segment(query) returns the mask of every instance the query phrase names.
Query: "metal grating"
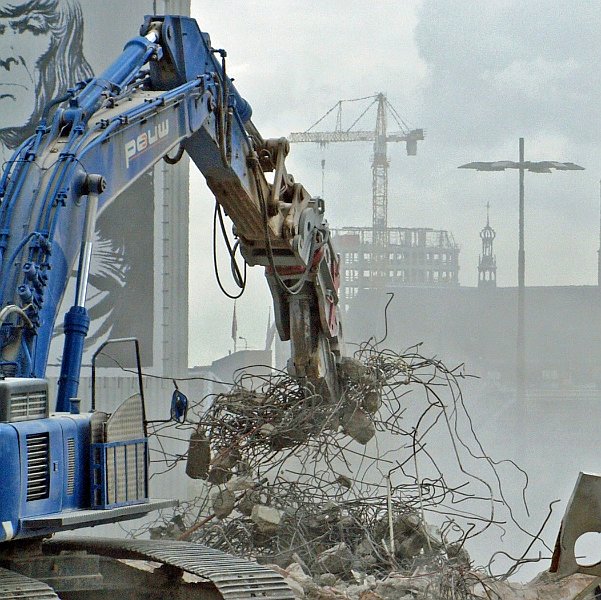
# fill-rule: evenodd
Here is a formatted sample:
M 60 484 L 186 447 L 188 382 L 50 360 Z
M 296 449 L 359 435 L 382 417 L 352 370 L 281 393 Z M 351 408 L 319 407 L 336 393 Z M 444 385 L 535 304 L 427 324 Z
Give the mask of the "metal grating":
M 18 422 L 47 417 L 47 408 L 48 400 L 46 391 L 38 391 L 36 392 L 24 392 L 12 394 L 10 401 L 10 422 Z
M 91 463 L 92 473 L 92 507 L 104 509 L 143 501 L 147 499 L 148 492 L 147 479 L 147 445 L 144 424 L 144 412 L 141 394 L 135 394 L 123 402 L 110 417 L 93 418 Z
M 26 501 L 31 501 L 48 498 L 49 494 L 50 471 L 49 460 L 49 437 L 48 433 L 41 433 L 39 434 L 31 434 L 26 436 L 27 456 L 27 492 Z
M 139 394 L 134 394 L 123 402 L 114 412 L 108 420 L 105 429 L 106 433 L 104 442 L 109 442 L 135 440 L 145 438 L 142 396 Z
M 68 438 L 67 443 L 67 495 L 73 495 L 75 487 L 75 442 L 74 438 Z
M 146 459 L 146 445 L 138 443 L 131 443 L 123 445 L 106 448 L 107 484 L 107 500 L 110 504 L 130 501 L 146 497 L 145 469 Z
M 145 501 L 148 497 L 147 474 L 147 440 L 145 439 L 92 444 L 91 450 L 92 488 L 92 507 L 106 509 L 112 507 Z

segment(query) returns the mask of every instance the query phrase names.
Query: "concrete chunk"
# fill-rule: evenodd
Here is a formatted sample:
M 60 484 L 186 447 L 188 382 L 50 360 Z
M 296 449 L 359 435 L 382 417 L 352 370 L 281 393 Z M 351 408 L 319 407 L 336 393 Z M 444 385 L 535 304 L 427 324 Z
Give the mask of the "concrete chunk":
M 365 445 L 375 436 L 375 426 L 367 413 L 363 410 L 357 407 L 348 407 L 344 412 L 342 419 L 342 427 L 344 432 L 359 443 Z
M 211 458 L 209 441 L 202 426 L 198 426 L 196 430 L 190 436 L 188 452 L 186 464 L 186 474 L 193 479 L 206 479 L 208 475 Z
M 276 532 L 282 520 L 282 512 L 274 508 L 259 504 L 255 504 L 252 509 L 251 515 L 251 519 L 262 533 L 271 534 Z
M 354 560 L 354 556 L 346 543 L 342 542 L 324 551 L 318 556 L 317 561 L 322 570 L 326 572 L 337 574 L 350 572 Z
M 218 519 L 223 519 L 230 515 L 234 508 L 235 502 L 235 496 L 232 491 L 225 489 L 216 492 L 212 500 L 212 508 L 215 515 Z

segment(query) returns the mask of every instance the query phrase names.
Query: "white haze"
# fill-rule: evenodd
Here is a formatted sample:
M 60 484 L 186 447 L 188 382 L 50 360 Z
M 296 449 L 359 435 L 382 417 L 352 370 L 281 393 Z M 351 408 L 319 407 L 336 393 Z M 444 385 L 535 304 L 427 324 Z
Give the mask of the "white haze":
M 533 286 L 596 285 L 599 242 L 599 132 L 601 128 L 601 55 L 599 51 L 601 3 L 592 1 L 490 0 L 483 2 L 447 0 L 299 2 L 293 0 L 237 2 L 192 0 L 192 14 L 217 47 L 228 48 L 228 68 L 240 92 L 253 104 L 255 124 L 267 138 L 305 130 L 340 99 L 366 96 L 382 91 L 410 125 L 427 130 L 416 157 L 407 157 L 402 146 L 389 146 L 389 225 L 450 229 L 460 246 L 461 285 L 476 286 L 478 257 L 481 247 L 479 232 L 486 220 L 486 203 L 490 201 L 500 286 L 516 286 L 518 173 L 481 173 L 456 169 L 470 161 L 518 160 L 518 137 L 525 137 L 526 159 L 570 161 L 586 167 L 586 171 L 526 175 L 526 283 Z M 551 545 L 578 468 L 600 469 L 590 426 L 596 421 L 589 406 L 566 417 L 568 405 L 552 415 L 534 408 L 520 432 L 504 423 L 511 415 L 510 398 L 487 396 L 474 386 L 469 399 L 476 407 L 476 419 L 495 456 L 522 459 L 531 473 L 532 528 L 541 523 L 551 500 L 562 497 L 545 535 Z M 232 350 L 231 325 L 233 302 L 220 295 L 212 275 L 210 241 L 212 201 L 201 176 L 193 171 L 191 187 L 190 363 L 205 364 Z M 295 145 L 288 160 L 289 169 L 313 194 L 321 194 L 321 159 L 326 158 L 325 198 L 329 222 L 334 226 L 371 225 L 371 145 L 342 143 L 321 151 L 317 146 Z M 248 292 L 238 303 L 238 345 L 262 348 L 271 300 L 260 269 L 251 273 Z M 524 547 L 508 537 L 512 552 L 519 553 Z M 535 564 L 529 574 L 548 566 Z M 374 126 L 374 114 L 364 127 Z M 565 340 L 569 348 L 578 340 Z M 455 362 L 463 357 L 443 357 Z M 334 120 L 323 123 L 333 129 Z
M 216 46 L 228 49 L 228 69 L 241 93 L 252 103 L 255 123 L 265 136 L 279 136 L 306 129 L 339 99 L 360 97 L 383 91 L 408 123 L 427 130 L 416 157 L 407 157 L 401 144 L 389 146 L 389 225 L 444 228 L 450 230 L 461 247 L 461 285 L 475 286 L 480 242 L 478 234 L 485 221 L 485 203 L 491 202 L 491 224 L 497 230 L 496 249 L 499 286 L 515 286 L 517 266 L 517 173 L 480 173 L 456 169 L 461 164 L 475 160 L 517 160 L 519 136 L 526 137 L 526 159 L 572 161 L 586 167 L 587 171 L 526 175 L 526 225 L 527 285 L 576 285 L 596 283 L 599 210 L 599 161 L 597 139 L 601 123 L 598 36 L 601 25 L 601 4 L 594 2 L 490 1 L 485 4 L 445 0 L 360 2 L 356 1 L 305 2 L 295 1 L 192 1 L 192 14 Z M 233 303 L 219 294 L 211 269 L 210 228 L 212 201 L 201 176 L 193 170 L 191 222 L 191 364 L 206 363 L 232 349 L 230 321 Z M 371 224 L 371 145 L 359 143 L 332 145 L 323 152 L 315 145 L 294 145 L 288 163 L 290 171 L 314 194 L 321 194 L 321 158 L 326 158 L 325 206 L 332 226 Z M 262 274 L 255 269 L 246 295 L 238 302 L 238 331 L 254 349 L 263 346 L 270 299 Z M 374 126 L 374 114 L 364 127 Z

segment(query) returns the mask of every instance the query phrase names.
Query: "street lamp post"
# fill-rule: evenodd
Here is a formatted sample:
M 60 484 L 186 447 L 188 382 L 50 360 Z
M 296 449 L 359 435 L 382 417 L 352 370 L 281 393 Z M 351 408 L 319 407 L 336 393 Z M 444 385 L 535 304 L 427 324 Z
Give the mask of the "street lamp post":
M 507 161 L 483 162 L 474 162 L 463 165 L 457 168 L 472 169 L 480 171 L 503 171 L 507 169 L 519 169 L 519 230 L 518 253 L 518 304 L 517 311 L 516 372 L 518 399 L 522 402 L 525 398 L 525 346 L 524 342 L 525 322 L 525 259 L 524 236 L 524 177 L 525 171 L 537 173 L 551 173 L 553 169 L 558 170 L 584 170 L 584 168 L 571 162 L 545 161 L 534 162 L 525 160 L 524 151 L 524 138 L 519 138 L 519 162 Z
M 599 239 L 598 262 L 598 274 L 597 283 L 598 287 L 601 287 L 601 179 L 599 182 L 599 215 L 600 219 L 599 226 Z

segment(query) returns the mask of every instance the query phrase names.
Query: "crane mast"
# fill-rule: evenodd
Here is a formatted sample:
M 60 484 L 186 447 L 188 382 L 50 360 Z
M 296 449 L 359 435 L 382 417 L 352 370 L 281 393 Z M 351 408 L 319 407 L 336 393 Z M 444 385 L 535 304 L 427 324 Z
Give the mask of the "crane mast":
M 347 142 L 373 142 L 372 179 L 372 216 L 373 244 L 375 248 L 384 249 L 388 246 L 388 176 L 389 162 L 387 154 L 387 142 L 405 142 L 408 156 L 416 155 L 418 141 L 424 140 L 424 129 L 410 129 L 404 122 L 389 102 L 385 94 L 381 92 L 373 96 L 339 101 L 333 107 L 305 132 L 290 133 L 288 140 L 292 143 L 312 142 L 324 146 L 330 143 Z M 373 101 L 363 111 L 348 129 L 342 129 L 342 104 L 365 100 Z M 353 128 L 373 106 L 377 106 L 376 122 L 374 130 L 359 130 Z M 315 127 L 336 110 L 336 123 L 334 131 L 312 131 Z M 389 112 L 395 121 L 400 131 L 388 132 L 387 122 Z
M 372 167 L 372 214 L 373 242 L 376 247 L 383 248 L 388 245 L 388 226 L 387 219 L 388 197 L 388 171 L 389 163 L 387 155 L 387 118 L 384 94 L 379 93 L 377 98 L 378 102 L 376 125 L 374 136 L 374 153 Z

